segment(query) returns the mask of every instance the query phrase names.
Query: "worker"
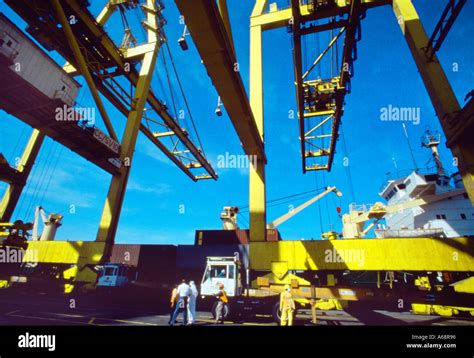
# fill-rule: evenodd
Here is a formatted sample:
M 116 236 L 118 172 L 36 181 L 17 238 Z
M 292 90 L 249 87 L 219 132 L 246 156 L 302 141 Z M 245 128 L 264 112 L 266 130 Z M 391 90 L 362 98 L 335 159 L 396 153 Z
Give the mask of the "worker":
M 183 324 L 186 325 L 187 323 L 187 308 L 188 300 L 191 294 L 191 291 L 189 286 L 183 278 L 181 284 L 177 288 L 177 292 L 178 298 L 174 312 L 171 320 L 170 325 L 174 325 L 179 314 L 183 312 Z
M 225 309 L 228 303 L 228 299 L 226 291 L 224 290 L 224 286 L 221 282 L 219 285 L 219 292 L 218 292 L 216 297 L 218 301 L 216 309 L 216 323 L 220 323 L 222 324 L 224 323 L 225 313 Z
M 217 276 L 219 278 L 225 278 L 226 276 L 226 270 L 224 269 L 222 269 Z
M 291 293 L 291 289 L 288 284 L 284 286 L 284 291 L 280 295 L 280 304 L 279 306 L 281 314 L 281 326 L 287 326 L 285 325 L 292 326 L 293 324 L 293 315 L 295 308 L 295 304 Z
M 171 323 L 178 299 L 179 298 L 177 289 L 178 285 L 176 283 L 173 287 L 170 299 L 170 309 L 171 307 L 170 318 L 168 324 L 172 324 Z
M 199 293 L 196 286 L 194 281 L 190 281 L 189 285 L 190 287 L 190 292 L 191 294 L 189 298 L 187 311 L 188 317 L 188 325 L 192 325 L 195 323 L 196 311 L 196 301 L 199 294 Z

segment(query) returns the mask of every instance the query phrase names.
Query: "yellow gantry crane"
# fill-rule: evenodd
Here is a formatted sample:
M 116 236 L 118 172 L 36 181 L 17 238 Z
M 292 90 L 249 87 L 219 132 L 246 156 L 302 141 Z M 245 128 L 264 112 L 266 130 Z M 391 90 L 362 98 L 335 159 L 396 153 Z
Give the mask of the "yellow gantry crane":
M 47 49 L 54 49 L 67 60 L 63 70 L 73 76 L 83 76 L 91 93 L 101 118 L 107 130 L 107 135 L 93 128 L 95 138 L 114 147 L 118 157 L 100 163 L 91 153 L 85 153 L 87 146 L 80 147 L 70 138 L 64 138 L 56 132 L 47 131 L 55 117 L 45 118 L 46 123 L 26 122 L 36 127 L 16 170 L 1 163 L 6 170 L 10 184 L 0 206 L 0 221 L 6 221 L 10 219 L 44 138 L 44 132 L 112 174 L 112 178 L 97 236 L 99 242 L 113 243 L 139 131 L 143 134 L 192 180 L 216 179 L 217 175 L 201 149 L 191 141 L 188 130 L 182 127 L 168 110 L 166 105 L 158 99 L 150 87 L 159 51 L 168 51 L 164 29 L 166 22 L 162 14 L 164 7 L 162 1 L 148 0 L 143 3 L 135 0 L 109 0 L 96 19 L 90 13 L 85 2 L 73 0 L 60 1 L 37 0 L 33 1 L 5 1 L 8 5 L 28 23 L 28 32 Z M 134 44 L 132 30 L 125 29 L 123 42 L 119 45 L 113 42 L 104 27 L 115 12 L 120 11 L 123 16 L 129 11 L 139 11 L 145 15 L 142 25 L 146 32 L 146 43 L 139 45 Z M 104 104 L 104 97 L 127 119 L 122 139 L 118 138 L 116 131 Z M 69 124 L 55 123 L 54 127 L 64 131 Z M 102 155 L 100 150 L 94 150 L 95 157 Z
M 217 175 L 204 153 L 198 136 L 199 145 L 193 142 L 190 131 L 178 122 L 177 113 L 173 116 L 167 106 L 155 94 L 151 85 L 159 51 L 165 51 L 171 57 L 164 29 L 166 21 L 163 15 L 164 5 L 160 0 L 108 0 L 96 19 L 89 10 L 87 2 L 76 0 L 35 0 L 31 1 L 5 1 L 28 25 L 27 32 L 46 49 L 57 51 L 67 62 L 63 68 L 61 76 L 73 87 L 80 87 L 72 77 L 83 76 L 107 132 L 102 132 L 98 127 L 66 121 L 60 122 L 55 121 L 55 111 L 58 105 L 74 113 L 75 100 L 65 99 L 65 90 L 49 97 L 31 89 L 31 85 L 12 70 L 12 65 L 19 61 L 23 46 L 33 48 L 32 53 L 48 62 L 48 56 L 13 24 L 7 20 L 2 36 L 11 31 L 10 38 L 21 38 L 22 43 L 6 58 L 1 56 L 1 76 L 18 86 L 3 88 L 1 102 L 3 108 L 34 128 L 29 141 L 16 167 L 12 167 L 2 158 L 0 165 L 0 180 L 6 181 L 9 185 L 0 203 L 0 222 L 9 222 L 46 136 L 59 142 L 112 175 L 95 242 L 88 243 L 50 242 L 34 242 L 32 250 L 38 250 L 40 262 L 54 262 L 72 265 L 70 270 L 64 273 L 64 279 L 91 282 L 95 282 L 95 274 L 90 266 L 108 260 L 115 237 L 137 141 L 138 133 L 142 133 L 182 171 L 193 181 L 212 179 L 217 179 Z M 122 19 L 132 10 L 144 17 L 140 25 L 145 34 L 145 43 L 137 45 L 131 27 L 124 28 L 123 39 L 119 45 L 114 42 L 105 27 L 114 14 L 120 12 Z M 106 105 L 106 100 L 126 119 L 124 132 L 120 138 Z M 38 107 L 24 105 L 21 97 L 38 102 Z M 74 285 L 69 285 L 66 290 L 71 291 Z
M 450 0 L 431 38 L 427 35 L 411 0 L 291 0 L 291 7 L 279 9 L 277 5 L 266 0 L 256 0 L 250 19 L 250 98 L 251 116 L 244 118 L 234 117 L 236 103 L 223 100 L 241 141 L 246 154 L 252 153 L 249 138 L 256 138 L 255 126 L 261 139 L 265 138 L 263 106 L 263 55 L 262 51 L 263 33 L 286 26 L 292 37 L 295 81 L 303 172 L 314 170 L 331 170 L 344 107 L 344 96 L 350 92 L 351 78 L 357 54 L 356 44 L 360 39 L 360 25 L 367 12 L 373 7 L 390 6 L 406 40 L 444 131 L 448 145 L 456 159 L 468 195 L 474 203 L 474 149 L 469 137 L 474 128 L 472 99 L 462 110 L 455 96 L 436 54 L 465 2 Z M 474 269 L 474 249 L 471 239 L 465 237 L 439 240 L 435 238 L 401 238 L 370 240 L 353 237 L 342 240 L 292 241 L 266 242 L 266 201 L 265 156 L 250 168 L 249 195 L 250 227 L 249 261 L 251 270 L 271 271 L 281 278 L 285 272 L 300 271 L 340 272 L 347 271 L 432 271 L 455 272 L 469 275 Z M 240 100 L 239 108 L 247 108 L 245 94 L 235 88 L 241 78 L 234 72 L 230 78 L 235 59 L 232 49 L 232 38 L 225 9 L 225 1 L 175 0 L 211 78 L 221 97 L 231 94 Z M 301 45 L 304 36 L 322 32 L 331 32 L 331 39 L 325 49 L 319 54 L 307 69 L 302 66 L 303 49 Z M 330 75 L 314 79 L 314 69 L 337 45 L 338 41 L 343 43 L 340 61 L 334 62 Z M 365 253 L 365 263 L 347 260 L 325 260 L 326 251 L 338 253 L 360 251 Z M 357 225 L 368 220 L 363 217 L 351 221 Z M 365 299 L 354 291 L 346 291 L 357 299 Z M 372 217 L 378 219 L 386 212 L 386 208 Z M 251 129 L 244 134 L 241 130 L 243 124 Z M 334 298 L 345 296 L 340 292 L 334 294 Z M 364 229 L 359 227 L 359 236 Z
M 362 271 L 446 271 L 466 274 L 473 271 L 474 250 L 471 238 L 454 238 L 441 241 L 433 238 L 398 238 L 379 240 L 348 239 L 304 242 L 298 241 L 266 242 L 266 188 L 265 167 L 267 160 L 264 149 L 263 72 L 262 33 L 286 26 L 292 34 L 295 84 L 303 172 L 314 170 L 331 170 L 343 110 L 344 96 L 350 92 L 350 83 L 361 21 L 372 7 L 391 6 L 423 80 L 447 139 L 447 143 L 457 160 L 467 193 L 474 202 L 474 150 L 470 135 L 474 129 L 472 100 L 463 108 L 459 105 L 436 54 L 450 26 L 438 26 L 430 39 L 426 33 L 411 0 L 291 0 L 291 7 L 280 9 L 265 0 L 256 0 L 250 19 L 250 94 L 244 89 L 234 48 L 226 1 L 190 0 L 175 0 L 200 55 L 247 155 L 254 156 L 249 177 L 250 243 L 250 269 L 268 271 L 275 267 L 279 275 L 289 271 L 321 271 L 325 272 Z M 149 88 L 158 53 L 165 45 L 163 7 L 160 1 L 148 0 L 143 4 L 137 1 L 110 0 L 97 18 L 93 18 L 82 0 L 37 0 L 29 1 L 7 0 L 7 4 L 28 23 L 30 34 L 47 48 L 57 50 L 68 62 L 63 69 L 72 76 L 82 75 L 88 84 L 107 131 L 106 138 L 119 153 L 115 168 L 109 168 L 112 178 L 96 241 L 92 243 L 75 243 L 47 242 L 44 246 L 61 255 L 41 254 L 41 261 L 78 264 L 76 271 L 68 274 L 77 280 L 84 264 L 106 259 L 116 231 L 138 133 L 143 133 L 193 180 L 217 177 L 199 148 L 190 141 L 187 131 L 183 129 Z M 0 214 L 5 221 L 9 219 L 44 137 L 45 126 L 38 126 L 16 171 L 0 163 L 0 167 L 10 178 L 21 177 L 24 182 L 14 180 L 2 202 Z M 127 11 L 139 6 L 146 15 L 144 25 L 147 35 L 147 44 L 136 46 L 129 32 L 125 32 L 122 45 L 115 45 L 103 27 L 115 11 Z M 334 34 L 328 45 L 306 70 L 302 66 L 302 37 L 327 30 Z M 312 71 L 337 44 L 340 39 L 343 43 L 341 58 L 328 76 L 315 79 Z M 99 93 L 117 108 L 127 119 L 124 136 L 119 140 Z M 365 262 L 327 261 L 324 254 L 327 250 L 340 252 L 359 250 L 365 251 Z M 465 1 L 450 0 L 441 21 L 452 24 Z M 125 89 L 119 78 L 135 89 L 131 96 Z M 157 121 L 166 130 L 156 131 L 149 128 Z M 178 143 L 190 154 L 185 159 L 177 148 Z M 171 139 L 171 148 L 163 143 L 165 138 Z M 201 167 L 205 174 L 194 174 Z M 91 154 L 84 151 L 83 156 L 87 158 Z M 32 243 L 33 248 L 41 243 Z
M 469 197 L 474 202 L 473 176 L 474 172 L 474 149 L 468 138 L 473 129 L 472 106 L 468 104 L 463 110 L 459 105 L 436 54 L 465 2 L 450 0 L 432 37 L 428 37 L 411 0 L 330 0 L 326 1 L 306 0 L 292 0 L 289 8 L 280 9 L 266 0 L 256 0 L 250 19 L 250 103 L 252 115 L 244 120 L 234 115 L 235 103 L 223 100 L 247 154 L 252 153 L 248 138 L 256 138 L 255 125 L 260 137 L 264 139 L 262 36 L 263 32 L 278 28 L 287 27 L 292 33 L 296 91 L 303 172 L 310 170 L 330 170 L 334 156 L 340 122 L 343 111 L 344 95 L 350 91 L 350 79 L 352 75 L 361 20 L 369 9 L 380 6 L 391 6 L 412 54 L 442 126 L 449 146 L 456 158 Z M 232 40 L 227 17 L 222 15 L 220 9 L 225 8 L 225 0 L 217 2 L 174 0 L 185 18 L 187 26 L 211 78 L 222 98 L 231 93 L 242 102 L 247 98 L 245 94 L 235 90 L 236 84 L 241 78 L 232 70 L 236 60 L 232 48 Z M 250 168 L 250 187 L 249 191 L 251 240 L 255 242 L 265 241 L 266 214 L 265 201 L 265 160 L 260 160 L 258 165 Z M 308 69 L 302 69 L 302 38 L 310 34 L 329 31 L 333 34 L 333 38 Z M 330 78 L 310 79 L 311 72 L 336 43 L 343 38 L 343 48 L 336 75 Z M 320 159 L 324 161 L 307 165 L 309 160 Z M 242 134 L 243 123 L 251 129 Z M 246 107 L 246 103 L 239 103 L 240 108 Z M 222 54 L 216 59 L 215 53 Z M 255 124 L 249 123 L 253 119 Z

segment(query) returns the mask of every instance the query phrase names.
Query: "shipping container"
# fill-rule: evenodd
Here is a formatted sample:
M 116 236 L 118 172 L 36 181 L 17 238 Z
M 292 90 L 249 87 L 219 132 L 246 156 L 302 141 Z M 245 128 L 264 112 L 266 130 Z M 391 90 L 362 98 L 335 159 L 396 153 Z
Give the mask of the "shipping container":
M 95 107 L 82 108 L 74 107 L 80 85 L 12 22 L 0 13 L 0 82 L 2 83 L 0 101 L 0 108 L 60 143 L 108 172 L 112 174 L 119 174 L 122 163 L 119 158 L 120 148 L 119 144 L 105 135 L 93 135 L 99 132 L 88 121 L 95 121 Z
M 247 245 L 249 242 L 249 229 L 239 229 L 237 230 L 197 230 L 195 234 L 195 245 L 199 246 L 202 245 L 220 245 L 224 244 L 243 245 Z M 281 240 L 280 232 L 276 229 L 267 229 L 267 241 L 277 241 Z
M 50 99 L 58 99 L 70 106 L 74 106 L 80 87 L 79 83 L 70 76 L 38 46 L 2 13 L 0 13 L 0 56 L 10 63 L 9 69 L 40 91 Z
M 191 245 L 179 245 L 177 251 L 177 269 L 196 269 L 203 273 L 207 262 L 206 258 L 210 256 L 235 256 L 236 252 L 239 256 L 239 259 L 245 267 L 248 267 L 248 245 L 228 245 L 223 244 L 219 245 L 205 245 L 201 246 Z
M 139 263 L 139 259 L 140 251 L 142 245 L 136 244 L 113 244 L 112 251 L 110 261 L 112 263 L 117 263 L 137 267 Z

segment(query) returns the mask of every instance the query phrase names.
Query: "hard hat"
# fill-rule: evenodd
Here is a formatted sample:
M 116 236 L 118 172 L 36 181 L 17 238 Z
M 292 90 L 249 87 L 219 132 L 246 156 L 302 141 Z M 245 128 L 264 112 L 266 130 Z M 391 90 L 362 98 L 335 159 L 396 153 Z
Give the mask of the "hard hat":
M 220 283 L 219 286 L 220 289 L 223 289 L 224 288 L 224 284 Z
M 284 287 L 285 290 L 290 290 L 290 285 L 286 284 Z

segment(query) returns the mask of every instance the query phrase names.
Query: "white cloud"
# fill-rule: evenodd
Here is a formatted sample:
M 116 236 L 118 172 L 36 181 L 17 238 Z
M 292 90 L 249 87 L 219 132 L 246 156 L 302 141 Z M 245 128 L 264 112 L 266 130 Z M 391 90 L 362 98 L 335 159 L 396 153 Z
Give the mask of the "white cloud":
M 128 185 L 127 188 L 131 191 L 135 191 L 141 193 L 147 193 L 151 194 L 160 195 L 165 194 L 171 192 L 171 186 L 167 184 L 163 183 L 152 184 L 154 185 L 152 186 L 144 186 L 136 182 L 131 181 Z

